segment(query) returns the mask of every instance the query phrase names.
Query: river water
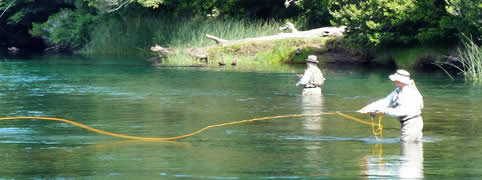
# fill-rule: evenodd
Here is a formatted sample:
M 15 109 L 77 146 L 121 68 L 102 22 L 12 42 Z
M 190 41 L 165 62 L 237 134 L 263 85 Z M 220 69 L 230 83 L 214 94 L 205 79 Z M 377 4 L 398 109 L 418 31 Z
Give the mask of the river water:
M 383 117 L 383 139 L 377 141 L 370 126 L 336 115 L 309 116 L 274 119 L 211 128 L 201 133 L 177 141 L 159 142 L 131 140 L 108 136 L 89 131 L 67 123 L 34 119 L 8 120 L 0 121 L 0 179 L 242 179 L 367 179 L 376 178 L 399 179 L 408 178 L 425 179 L 477 179 L 482 176 L 482 112 L 482 90 L 479 86 L 451 80 L 442 73 L 412 73 L 426 103 L 423 110 L 424 128 L 424 143 L 399 143 L 400 124 L 395 118 Z M 169 137 L 187 134 L 210 125 L 271 116 L 342 111 L 349 115 L 368 121 L 368 116 L 351 112 L 389 94 L 396 87 L 387 77 L 393 70 L 365 69 L 358 67 L 343 67 L 321 66 L 326 78 L 322 99 L 314 99 L 301 96 L 301 89 L 295 86 L 298 79 L 294 74 L 304 72 L 304 66 L 279 66 L 271 65 L 243 66 L 242 62 L 237 66 L 212 66 L 200 68 L 186 67 L 156 67 L 136 58 L 97 57 L 93 58 L 52 56 L 26 60 L 20 59 L 5 59 L 0 62 L 0 110 L 2 117 L 31 116 L 64 118 L 105 131 L 133 136 L 148 137 Z

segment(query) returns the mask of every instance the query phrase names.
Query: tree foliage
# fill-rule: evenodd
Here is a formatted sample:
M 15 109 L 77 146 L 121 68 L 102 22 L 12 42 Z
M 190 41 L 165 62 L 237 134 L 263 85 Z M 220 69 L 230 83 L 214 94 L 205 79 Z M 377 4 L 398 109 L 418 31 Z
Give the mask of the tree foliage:
M 160 12 L 168 14 L 174 17 L 193 17 L 198 16 L 231 19 L 273 19 L 278 20 L 293 19 L 303 24 L 307 28 L 315 28 L 332 25 L 347 25 L 346 37 L 361 45 L 370 46 L 428 44 L 437 44 L 441 42 L 453 42 L 461 38 L 459 34 L 463 33 L 474 37 L 475 41 L 480 42 L 481 33 L 481 12 L 482 4 L 480 0 L 272 0 L 268 1 L 258 0 L 0 0 L 0 46 L 14 44 L 18 46 L 27 46 L 41 41 L 40 37 L 45 37 L 53 43 L 68 43 L 74 47 L 81 46 L 87 41 L 91 24 L 95 24 L 95 16 L 108 17 L 113 14 L 124 16 L 128 14 L 145 13 L 160 14 Z
M 476 8 L 470 13 L 466 13 L 468 17 L 477 17 L 473 14 L 479 14 L 479 19 L 475 18 L 467 21 L 473 22 L 467 24 L 461 23 L 457 23 L 457 18 L 448 12 L 447 7 L 452 7 L 453 9 L 462 8 L 466 10 L 471 10 L 460 5 L 463 0 L 450 0 L 454 3 L 447 5 L 446 0 L 400 0 L 396 1 L 390 0 L 341 0 L 330 2 L 330 11 L 333 17 L 332 22 L 335 25 L 347 25 L 347 37 L 352 40 L 363 45 L 370 46 L 393 45 L 428 44 L 436 44 L 440 42 L 452 42 L 458 39 L 458 33 L 470 31 L 476 34 L 477 24 L 476 22 L 479 21 L 478 31 L 480 36 L 480 8 Z M 476 4 L 474 0 L 469 0 Z
M 112 12 L 133 3 L 136 3 L 148 8 L 168 10 L 178 15 L 187 16 L 226 16 L 238 18 L 243 17 L 266 18 L 264 19 L 273 18 L 281 18 L 290 17 L 298 15 L 298 12 L 296 8 L 288 8 L 284 6 L 285 0 L 273 0 L 269 1 L 249 0 L 87 0 L 91 6 L 98 8 L 102 12 Z
M 324 26 L 330 26 L 330 20 L 332 17 L 330 13 L 329 12 L 328 6 L 330 2 L 330 0 L 286 0 L 285 5 L 286 7 L 295 6 L 299 8 L 299 15 L 298 15 L 301 20 L 304 20 L 308 28 L 318 28 Z
M 43 43 L 41 39 L 31 37 L 28 31 L 32 28 L 32 23 L 37 22 L 43 22 L 47 20 L 50 15 L 56 13 L 62 8 L 75 8 L 76 4 L 75 0 L 58 0 L 54 1 L 44 0 L 0 0 L 0 11 L 4 14 L 0 19 L 0 46 L 12 45 L 20 47 L 30 48 L 42 46 Z
M 33 23 L 33 27 L 30 31 L 31 36 L 44 37 L 49 40 L 51 45 L 60 45 L 67 46 L 73 48 L 79 48 L 86 44 L 89 40 L 89 31 L 92 29 L 91 24 L 94 24 L 95 16 L 89 13 L 82 10 L 61 9 L 58 13 L 51 15 L 46 22 L 42 23 Z
M 405 44 L 413 42 L 415 39 L 414 37 L 420 33 L 419 28 L 430 28 L 430 22 L 422 22 L 424 17 L 417 16 L 417 9 L 418 5 L 416 1 L 408 0 L 393 1 L 387 0 L 370 0 L 366 1 L 356 0 L 342 0 L 340 1 L 331 1 L 330 6 L 331 13 L 334 17 L 332 23 L 336 25 L 347 25 L 347 37 L 352 40 L 361 44 L 370 46 L 374 46 L 391 43 L 400 43 Z
M 446 3 L 446 8 L 449 14 L 453 15 L 449 18 L 442 19 L 441 25 L 448 28 L 454 28 L 458 30 L 461 34 L 470 35 L 478 38 L 473 40 L 478 42 L 479 44 L 482 40 L 482 1 L 478 0 L 446 0 L 447 4 Z

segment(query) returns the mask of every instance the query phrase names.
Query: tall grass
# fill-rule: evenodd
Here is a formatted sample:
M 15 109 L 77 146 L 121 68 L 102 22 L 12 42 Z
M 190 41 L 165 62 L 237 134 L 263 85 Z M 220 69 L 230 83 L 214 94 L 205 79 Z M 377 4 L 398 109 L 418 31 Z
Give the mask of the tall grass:
M 475 44 L 473 40 L 471 39 L 469 40 L 464 42 L 464 45 L 465 49 L 460 52 L 460 56 L 458 60 L 462 65 L 463 68 L 462 71 L 466 79 L 472 80 L 475 81 L 482 81 L 482 49 L 480 45 Z
M 280 23 L 275 21 L 245 20 L 227 19 L 203 17 L 173 17 L 169 15 L 157 14 L 142 14 L 144 15 L 118 16 L 103 17 L 102 23 L 99 23 L 91 34 L 91 41 L 81 52 L 86 54 L 105 55 L 142 56 L 155 55 L 148 49 L 152 46 L 157 44 L 164 47 L 174 48 L 178 57 L 173 59 L 184 59 L 190 57 L 181 49 L 188 48 L 202 47 L 216 44 L 213 40 L 206 38 L 205 34 L 210 34 L 222 38 L 230 40 L 269 35 L 275 34 L 279 32 Z
M 442 68 L 451 78 L 452 76 L 441 66 L 444 64 L 451 66 L 458 70 L 463 74 L 466 81 L 478 82 L 482 82 L 482 47 L 474 42 L 471 38 L 465 37 L 465 39 L 462 44 L 463 44 L 463 49 L 458 49 L 458 57 L 450 57 L 448 62 L 439 63 L 438 66 Z
M 265 64 L 282 64 L 287 62 L 283 62 L 283 61 L 290 59 L 293 53 L 291 53 L 296 51 L 296 47 L 295 47 L 289 44 L 281 43 L 280 44 L 276 44 L 271 51 L 259 53 L 260 54 L 256 54 L 255 61 L 262 62 Z
M 254 60 L 260 64 L 290 64 L 305 63 L 306 57 L 314 52 L 313 47 L 307 46 L 302 48 L 298 48 L 302 45 L 309 44 L 323 44 L 326 39 L 321 39 L 315 38 L 309 39 L 307 38 L 303 39 L 291 38 L 293 39 L 277 40 L 269 42 L 275 45 L 268 51 L 260 52 L 255 54 Z

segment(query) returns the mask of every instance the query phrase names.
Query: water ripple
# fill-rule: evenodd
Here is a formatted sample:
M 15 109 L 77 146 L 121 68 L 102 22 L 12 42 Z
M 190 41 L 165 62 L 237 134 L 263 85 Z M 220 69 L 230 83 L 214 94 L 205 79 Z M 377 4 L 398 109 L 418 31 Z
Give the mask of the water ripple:
M 158 175 L 165 176 L 169 176 L 177 178 L 194 178 L 199 179 L 197 178 L 202 179 L 224 179 L 222 180 L 227 179 L 240 179 L 240 177 L 230 177 L 214 176 L 197 176 L 185 174 L 180 174 L 170 175 L 167 173 L 161 173 Z
M 369 144 L 376 144 L 374 143 L 383 144 L 393 144 L 400 143 L 400 139 L 398 138 L 383 138 L 382 140 L 378 140 L 375 138 L 356 138 L 346 137 L 326 136 L 318 136 L 314 137 L 308 136 L 282 136 L 279 138 L 287 140 L 295 140 L 316 141 L 358 141 L 363 142 Z M 423 142 L 436 142 L 441 140 L 442 139 L 431 137 L 426 136 L 423 138 Z

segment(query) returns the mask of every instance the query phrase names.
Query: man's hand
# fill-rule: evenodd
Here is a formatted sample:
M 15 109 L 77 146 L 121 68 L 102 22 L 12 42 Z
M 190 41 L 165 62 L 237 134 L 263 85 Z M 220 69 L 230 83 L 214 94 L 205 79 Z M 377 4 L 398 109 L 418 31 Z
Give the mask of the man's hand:
M 369 111 L 365 109 L 361 109 L 355 112 L 357 112 L 363 114 L 371 113 L 378 114 L 385 114 L 385 111 L 381 110 L 371 111 Z
M 375 111 L 376 114 L 385 114 L 386 112 L 381 110 L 379 111 Z
M 365 114 L 370 113 L 368 111 L 364 109 L 359 109 L 361 110 L 355 111 L 362 114 Z
M 303 74 L 296 74 L 297 77 L 301 79 L 303 76 Z

